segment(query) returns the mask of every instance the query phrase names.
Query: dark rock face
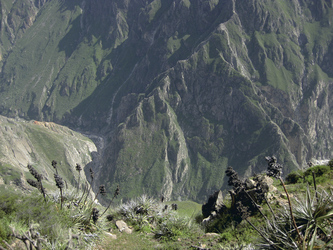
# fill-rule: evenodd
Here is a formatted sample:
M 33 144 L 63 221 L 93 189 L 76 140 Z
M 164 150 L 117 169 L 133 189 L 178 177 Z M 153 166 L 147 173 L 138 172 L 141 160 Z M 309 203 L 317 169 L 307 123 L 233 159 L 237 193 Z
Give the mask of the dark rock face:
M 215 192 L 209 196 L 207 203 L 203 204 L 202 207 L 202 213 L 204 217 L 205 218 L 206 218 L 212 215 L 216 215 L 222 212 L 226 207 L 223 202 L 223 198 L 222 193 L 221 191 L 217 191 Z
M 333 30 L 332 1 L 319 0 L 265 1 L 252 0 L 248 1 L 223 0 L 215 1 L 171 1 L 116 0 L 34 1 L 20 0 L 11 5 L 0 3 L 2 11 L 0 54 L 0 94 L 2 115 L 57 122 L 104 138 L 96 166 L 97 186 L 104 183 L 107 190 L 113 190 L 118 183 L 125 187 L 122 195 L 137 196 L 144 191 L 159 197 L 161 193 L 168 199 L 180 199 L 184 197 L 202 201 L 210 191 L 225 187 L 224 172 L 227 166 L 233 166 L 241 176 L 262 171 L 266 167 L 259 158 L 263 155 L 277 155 L 284 167 L 283 173 L 304 165 L 312 158 L 332 158 L 331 147 L 333 140 L 330 130 L 332 122 L 333 94 L 332 50 Z

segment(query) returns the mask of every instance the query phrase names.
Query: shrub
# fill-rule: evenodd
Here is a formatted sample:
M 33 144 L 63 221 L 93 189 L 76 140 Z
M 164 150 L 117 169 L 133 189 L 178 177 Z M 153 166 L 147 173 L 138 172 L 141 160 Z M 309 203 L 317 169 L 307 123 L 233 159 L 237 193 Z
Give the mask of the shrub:
M 14 194 L 8 193 L 0 195 L 0 219 L 4 217 L 4 216 L 8 216 L 16 212 L 18 208 L 16 203 L 19 197 L 19 196 Z
M 105 229 L 103 220 L 98 220 L 95 225 L 93 222 L 93 207 L 85 205 L 79 206 L 76 203 L 80 194 L 75 194 L 67 189 L 64 193 L 64 209 L 60 209 L 60 197 L 59 192 L 49 193 L 47 201 L 45 203 L 42 196 L 39 195 L 37 190 L 31 194 L 19 196 L 16 194 L 8 194 L 0 195 L 0 245 L 3 244 L 2 239 L 10 243 L 12 231 L 13 230 L 17 238 L 21 237 L 29 231 L 34 230 L 42 240 L 42 249 L 64 249 L 68 247 L 69 241 L 73 245 L 74 249 L 87 249 L 96 237 L 98 233 Z M 72 233 L 80 236 L 74 241 L 72 238 Z
M 143 194 L 141 197 L 131 200 L 126 203 L 121 205 L 109 216 L 113 220 L 118 219 L 122 219 L 137 231 L 146 233 L 150 232 L 154 233 L 155 237 L 162 240 L 175 240 L 176 237 L 188 235 L 200 230 L 199 226 L 193 222 L 193 219 L 185 216 L 178 216 L 177 212 L 171 209 L 172 207 L 159 202 Z
M 301 182 L 303 179 L 302 173 L 301 175 L 299 172 L 294 171 L 290 173 L 289 173 L 286 178 L 287 185 L 288 184 L 295 184 Z
M 149 197 L 145 195 L 141 195 L 143 196 L 133 199 L 126 203 L 121 205 L 120 206 L 113 215 L 114 218 L 118 218 L 124 220 L 131 225 L 138 231 L 141 231 L 144 227 L 146 231 L 148 226 L 155 222 L 154 221 L 158 219 L 158 214 L 162 209 L 156 200 Z
M 308 176 L 312 176 L 312 171 L 314 172 L 316 177 L 317 177 L 321 176 L 330 171 L 330 167 L 326 165 L 318 165 L 307 169 L 304 173 L 305 178 L 306 177 Z
M 206 229 L 206 232 L 222 233 L 223 232 L 228 228 L 237 226 L 239 223 L 240 222 L 238 217 L 236 217 L 231 211 L 230 213 L 229 208 L 226 212 L 218 216 L 219 217 L 215 219 L 208 223 L 205 229 Z
M 154 229 L 155 237 L 158 238 L 165 240 L 176 240 L 176 238 L 180 236 L 189 235 L 192 231 L 192 227 L 193 225 L 190 218 L 186 217 L 180 217 L 175 213 L 169 213 L 163 218 L 162 216 L 156 225 L 156 229 Z
M 0 195 L 0 245 L 1 245 L 5 246 L 3 242 L 3 240 L 8 241 L 10 240 L 10 237 L 11 231 L 9 227 L 10 221 L 15 215 L 16 212 L 18 208 L 17 203 L 19 196 L 13 193 L 6 193 Z
M 4 242 L 3 244 L 3 240 L 8 241 L 10 238 L 10 234 L 11 232 L 9 226 L 8 220 L 6 218 L 2 218 L 1 220 L 0 218 L 0 247 L 2 244 L 5 248 Z
M 328 166 L 330 167 L 330 170 L 333 170 L 333 159 L 332 159 L 328 162 Z
M 313 178 L 312 174 L 313 172 L 315 173 L 316 181 L 317 185 L 319 183 L 324 183 L 330 180 L 332 178 L 329 176 L 331 171 L 329 166 L 325 165 L 317 165 L 319 166 L 315 166 L 308 169 L 304 172 L 304 176 L 305 182 L 311 185 L 313 184 Z

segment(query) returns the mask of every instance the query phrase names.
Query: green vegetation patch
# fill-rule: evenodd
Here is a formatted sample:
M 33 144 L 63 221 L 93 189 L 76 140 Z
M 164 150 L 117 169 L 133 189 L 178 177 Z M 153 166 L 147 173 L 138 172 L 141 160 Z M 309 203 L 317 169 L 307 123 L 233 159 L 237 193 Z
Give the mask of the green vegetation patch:
M 265 70 L 266 68 L 267 79 L 267 83 L 271 85 L 275 88 L 281 89 L 282 90 L 286 92 L 289 92 L 291 83 L 292 83 L 292 75 L 290 71 L 286 70 L 284 66 L 281 66 L 281 68 L 277 68 L 274 62 L 270 59 L 266 59 Z
M 154 18 L 157 12 L 161 7 L 162 3 L 161 5 L 161 0 L 155 0 L 149 4 L 149 8 L 150 10 L 148 11 L 149 17 L 149 22 L 151 22 Z
M 167 49 L 169 50 L 169 54 L 167 55 L 167 59 L 168 58 L 181 48 L 182 44 L 188 39 L 190 35 L 188 34 L 183 35 L 185 36 L 179 37 L 178 36 L 178 32 L 176 32 L 176 34 L 168 39 L 167 44 Z
M 50 165 L 52 160 L 57 159 L 65 159 L 65 154 L 64 149 L 61 142 L 62 138 L 58 135 L 46 130 L 38 125 L 34 125 L 36 126 L 30 126 L 26 129 L 29 135 L 32 142 L 36 148 L 38 153 L 41 154 L 45 154 L 46 158 L 49 159 Z
M 173 204 L 177 204 L 177 212 L 179 216 L 185 216 L 191 218 L 196 218 L 194 217 L 201 213 L 201 209 L 202 205 L 196 202 L 192 201 L 169 201 L 165 203 L 169 205 Z
M 294 171 L 289 174 L 286 176 L 286 180 L 288 184 L 294 184 L 299 183 L 299 184 L 303 183 L 304 185 L 303 190 L 307 184 L 312 185 L 314 184 L 313 173 L 315 177 L 316 184 L 326 185 L 330 183 L 332 179 L 333 175 L 333 172 L 329 165 L 318 165 L 309 168 L 303 171 L 302 170 Z
M 21 172 L 17 171 L 14 167 L 8 164 L 0 162 L 0 176 L 1 176 L 3 180 L 5 185 L 7 185 L 13 182 L 14 184 L 19 185 L 21 182 Z

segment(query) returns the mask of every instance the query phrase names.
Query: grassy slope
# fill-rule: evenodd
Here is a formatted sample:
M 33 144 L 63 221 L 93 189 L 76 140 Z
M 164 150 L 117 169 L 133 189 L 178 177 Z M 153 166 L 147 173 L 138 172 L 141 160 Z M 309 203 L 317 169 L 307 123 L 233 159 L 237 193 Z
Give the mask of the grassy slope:
M 1 117 L 1 128 L 0 132 L 2 136 L 0 140 L 1 141 L 0 154 L 0 174 L 5 184 L 14 184 L 20 187 L 26 180 L 26 178 L 33 178 L 26 167 L 29 163 L 39 171 L 39 172 L 46 176 L 49 182 L 53 183 L 53 169 L 51 165 L 51 160 L 57 160 L 59 173 L 63 175 L 68 183 L 74 184 L 78 174 L 75 170 L 76 163 L 82 164 L 82 168 L 91 161 L 91 152 L 96 150 L 95 145 L 87 138 L 76 132 L 72 131 L 65 127 L 51 123 L 28 122 L 21 120 L 17 120 Z M 82 176 L 82 180 L 86 178 Z
M 157 240 L 148 234 L 140 232 L 135 232 L 131 235 L 120 233 L 115 229 L 111 232 L 118 236 L 116 240 L 106 237 L 101 244 L 98 245 L 99 249 L 117 249 L 126 248 L 141 249 L 187 249 L 191 246 L 208 247 L 211 249 L 234 249 L 233 247 L 242 245 L 244 246 L 250 244 L 255 245 L 259 243 L 259 234 L 245 221 L 239 223 L 231 223 L 228 220 L 224 222 L 219 222 L 209 228 L 218 233 L 217 238 L 211 237 L 203 237 L 203 232 L 194 232 L 189 235 L 179 235 L 176 239 L 164 241 Z M 197 214 L 201 213 L 201 205 L 190 201 L 181 202 L 171 201 L 166 204 L 177 203 L 179 208 L 178 213 L 181 216 L 189 216 L 194 219 L 193 214 Z M 274 180 L 274 185 L 277 189 L 274 194 L 275 199 L 270 202 L 275 212 L 281 209 L 281 204 L 286 202 L 286 196 L 284 195 L 284 190 L 281 184 L 278 180 Z M 318 188 L 329 191 L 331 188 L 333 171 L 328 171 L 323 174 L 319 171 L 317 178 L 317 182 Z M 286 186 L 289 193 L 292 198 L 304 196 L 308 185 L 300 182 L 296 184 L 287 184 Z M 258 228 L 265 228 L 265 220 L 258 214 L 248 219 Z M 263 213 L 270 218 L 272 216 L 267 205 L 262 204 Z M 311 169 L 327 169 L 327 166 L 316 166 L 306 171 L 311 173 Z M 224 200 L 225 205 L 231 204 L 228 195 Z M 313 191 L 312 177 L 309 175 L 310 189 Z
M 161 224 L 167 224 L 173 233 L 160 239 L 156 239 L 152 233 L 155 228 L 148 229 L 146 226 L 142 226 L 140 222 L 146 225 L 146 221 L 141 219 L 138 214 L 135 220 L 131 215 L 126 222 L 130 225 L 137 229 L 142 228 L 138 231 L 135 231 L 131 234 L 121 233 L 116 229 L 112 222 L 105 222 L 105 218 L 100 218 L 96 225 L 85 222 L 87 232 L 92 233 L 97 233 L 100 238 L 96 241 L 90 241 L 90 247 L 97 249 L 186 249 L 193 246 L 204 248 L 217 249 L 226 249 L 238 247 L 250 244 L 254 245 L 259 243 L 259 235 L 244 220 L 240 223 L 233 223 L 230 221 L 221 222 L 214 225 L 218 231 L 218 235 L 206 236 L 202 228 L 194 227 L 190 226 L 191 232 L 185 228 L 179 229 L 171 227 L 175 222 L 165 221 Z M 42 199 L 37 197 L 41 195 L 34 192 L 33 196 L 25 198 L 19 202 L 14 198 L 17 194 L 11 193 L 0 187 L 0 197 L 5 197 L 0 204 L 0 220 L 5 223 L 0 225 L 0 237 L 5 238 L 8 242 L 12 242 L 2 234 L 8 224 L 14 226 L 16 230 L 27 230 L 29 223 L 23 220 L 29 219 L 39 223 L 40 230 L 45 234 L 56 239 L 55 243 L 58 247 L 67 245 L 68 229 L 72 228 L 70 232 L 73 233 L 79 232 L 78 224 L 73 223 L 73 214 L 77 212 L 75 206 L 67 210 L 59 211 L 58 204 L 50 201 L 45 204 Z M 201 214 L 201 205 L 191 201 L 170 201 L 165 204 L 175 203 L 179 206 L 176 212 L 176 217 L 167 217 L 167 213 L 165 214 L 166 218 L 186 217 L 190 217 L 190 220 L 186 219 L 183 223 L 189 223 L 187 222 L 195 223 L 193 215 Z M 331 185 L 332 171 L 326 166 L 315 166 L 304 173 L 314 170 L 318 175 L 318 183 L 323 189 L 327 190 L 331 189 Z M 306 188 L 306 183 L 288 184 L 287 188 L 291 197 L 302 196 Z M 278 181 L 274 181 L 274 185 L 279 189 L 273 194 L 279 202 L 274 200 L 270 203 L 275 211 L 280 209 L 281 200 L 285 200 L 282 195 L 284 192 L 281 185 Z M 265 226 L 265 219 L 264 221 L 259 214 L 248 219 L 257 227 L 261 228 Z M 262 210 L 265 215 L 271 218 L 267 205 L 263 204 Z M 111 227 L 111 234 L 117 235 L 117 239 L 112 239 L 103 232 L 109 231 Z M 50 226 L 46 220 L 53 221 L 56 228 Z M 66 202 L 70 202 L 76 196 L 72 194 Z M 112 211 L 116 211 L 122 206 L 113 206 Z M 79 247 L 89 247 L 83 241 Z M 88 213 L 82 214 L 82 219 L 90 214 L 88 208 Z M 228 205 L 230 201 L 228 198 L 223 201 Z M 12 219 L 15 217 L 22 220 L 21 222 Z M 152 216 L 164 220 L 153 213 Z M 98 206 L 99 211 L 103 210 L 102 206 Z M 149 202 L 144 204 L 148 205 L 147 208 L 151 205 Z M 133 204 L 140 204 L 136 200 Z M 2 210 L 5 206 L 9 210 Z M 326 169 L 323 174 L 320 170 Z M 164 204 L 159 204 L 162 209 Z M 34 202 L 34 207 L 30 205 Z M 22 203 L 26 205 L 23 208 Z M 79 235 L 84 234 L 82 231 Z M 133 207 L 136 205 L 128 205 Z

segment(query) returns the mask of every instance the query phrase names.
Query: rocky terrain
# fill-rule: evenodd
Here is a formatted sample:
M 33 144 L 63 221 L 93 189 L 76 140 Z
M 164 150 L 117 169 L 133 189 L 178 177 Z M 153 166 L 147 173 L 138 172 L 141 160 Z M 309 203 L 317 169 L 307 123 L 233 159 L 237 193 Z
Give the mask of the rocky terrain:
M 181 199 L 185 197 L 202 202 L 211 192 L 226 186 L 225 171 L 230 164 L 242 176 L 260 172 L 264 169 L 263 156 L 275 154 L 284 166 L 284 174 L 295 168 L 304 168 L 310 159 L 332 159 L 332 90 L 333 16 L 333 0 L 292 0 L 268 1 L 210 0 L 198 2 L 187 0 L 103 0 L 96 2 L 91 0 L 53 1 L 3 0 L 0 4 L 1 13 L 0 64 L 0 115 L 58 123 L 76 130 L 95 135 L 103 147 L 99 152 L 100 162 L 93 167 L 99 180 L 95 185 L 105 184 L 108 190 L 114 190 L 118 183 L 122 188 L 122 195 L 129 198 L 144 193 L 157 196 L 163 195 L 168 199 Z

